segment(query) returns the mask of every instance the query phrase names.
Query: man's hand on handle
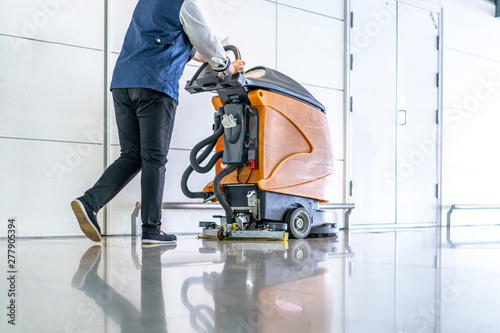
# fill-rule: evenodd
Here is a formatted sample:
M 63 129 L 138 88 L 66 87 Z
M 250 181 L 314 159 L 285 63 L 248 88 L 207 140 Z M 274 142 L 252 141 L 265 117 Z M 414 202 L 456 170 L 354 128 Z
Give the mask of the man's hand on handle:
M 244 74 L 245 72 L 244 67 L 246 63 L 245 61 L 241 60 L 234 60 L 231 65 L 227 70 L 228 73 L 232 75 L 233 75 L 239 72 Z
M 245 72 L 244 67 L 246 64 L 246 62 L 242 60 L 236 60 L 231 63 L 231 65 L 227 70 L 228 73 L 232 75 L 236 74 L 236 73 L 240 72 L 244 74 Z M 191 59 L 201 63 L 205 63 L 206 61 L 200 53 L 196 52 L 195 56 Z

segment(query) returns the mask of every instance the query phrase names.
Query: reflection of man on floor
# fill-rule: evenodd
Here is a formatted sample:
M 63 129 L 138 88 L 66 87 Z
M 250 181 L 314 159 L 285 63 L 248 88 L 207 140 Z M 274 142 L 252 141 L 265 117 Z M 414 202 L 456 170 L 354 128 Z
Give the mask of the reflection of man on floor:
M 174 249 L 176 245 L 165 245 L 142 248 L 141 289 L 141 307 L 140 311 L 129 301 L 121 295 L 97 274 L 101 253 L 101 246 L 97 245 L 87 250 L 81 259 L 79 268 L 73 277 L 72 286 L 81 290 L 101 308 L 105 316 L 110 318 L 121 327 L 121 332 L 149 332 L 153 333 L 160 332 L 167 332 L 162 285 L 161 254 L 170 249 Z

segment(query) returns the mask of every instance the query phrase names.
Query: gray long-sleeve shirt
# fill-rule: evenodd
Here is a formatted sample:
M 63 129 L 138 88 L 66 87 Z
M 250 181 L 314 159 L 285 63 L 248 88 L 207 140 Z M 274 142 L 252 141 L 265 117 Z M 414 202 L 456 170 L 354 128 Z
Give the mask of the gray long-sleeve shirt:
M 203 16 L 199 5 L 198 0 L 185 0 L 180 11 L 180 21 L 190 41 L 196 49 L 211 66 L 216 70 L 223 70 L 229 67 L 229 61 L 222 45 L 217 39 L 208 25 Z

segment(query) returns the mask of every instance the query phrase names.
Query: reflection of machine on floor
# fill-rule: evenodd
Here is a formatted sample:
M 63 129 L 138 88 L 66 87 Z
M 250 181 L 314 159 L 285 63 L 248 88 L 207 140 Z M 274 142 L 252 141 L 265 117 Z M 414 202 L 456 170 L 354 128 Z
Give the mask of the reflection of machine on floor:
M 325 212 L 319 209 L 319 203 L 327 200 L 327 192 L 333 172 L 333 156 L 328 124 L 324 106 L 319 102 L 302 86 L 280 72 L 264 67 L 251 68 L 246 74 L 226 75 L 214 71 L 205 63 L 195 74 L 185 88 L 191 93 L 216 91 L 218 95 L 212 101 L 216 111 L 214 118 L 214 133 L 195 146 L 190 155 L 190 166 L 186 169 L 181 182 L 184 194 L 190 198 L 200 198 L 206 201 L 218 201 L 225 210 L 220 226 L 213 222 L 199 222 L 203 230 L 202 236 L 224 238 L 256 238 L 285 240 L 288 236 L 287 228 L 293 238 L 303 238 L 311 234 L 334 234 L 337 230 L 334 224 L 326 223 L 324 219 Z M 200 192 L 191 192 L 186 185 L 191 172 L 208 173 L 215 165 L 217 173 L 213 181 Z M 210 154 L 215 146 L 216 153 L 204 167 L 200 165 Z M 239 51 L 233 46 L 225 46 L 239 59 Z
M 183 303 L 190 311 L 190 323 L 197 332 L 283 332 L 320 333 L 332 331 L 333 303 L 332 278 L 325 268 L 320 267 L 319 262 L 326 260 L 328 255 L 336 251 L 336 241 L 327 238 L 310 241 L 304 240 L 292 240 L 288 242 L 219 242 L 205 239 L 200 251 L 207 252 L 220 251 L 224 267 L 221 272 L 204 273 L 202 277 L 189 278 L 184 282 L 181 293 Z M 204 304 L 194 306 L 189 299 L 189 289 L 200 283 L 208 293 L 213 294 L 215 309 Z

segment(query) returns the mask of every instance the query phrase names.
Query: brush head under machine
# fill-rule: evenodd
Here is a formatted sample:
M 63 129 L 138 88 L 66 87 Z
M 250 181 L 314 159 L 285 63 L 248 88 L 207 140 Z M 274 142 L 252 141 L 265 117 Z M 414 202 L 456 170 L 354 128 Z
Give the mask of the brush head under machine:
M 292 238 L 304 238 L 311 234 L 323 234 L 336 235 L 336 224 L 325 222 L 325 212 L 319 209 L 319 202 L 327 202 L 327 192 L 330 187 L 333 174 L 333 155 L 328 124 L 324 106 L 319 102 L 301 85 L 289 77 L 275 70 L 261 66 L 252 68 L 244 74 L 227 75 L 213 70 L 207 63 L 200 67 L 185 87 L 189 93 L 217 92 L 212 102 L 216 112 L 214 118 L 214 133 L 196 145 L 190 153 L 190 164 L 184 173 L 181 183 L 183 192 L 187 197 L 219 202 L 224 209 L 226 216 L 220 216 L 220 225 L 214 222 L 200 222 L 203 237 L 286 240 L 289 232 Z M 215 165 L 216 177 L 201 192 L 191 192 L 186 184 L 192 172 L 208 173 Z M 241 59 L 239 49 L 230 45 L 224 48 L 233 53 L 236 59 Z M 205 166 L 201 165 L 215 149 L 215 153 Z

